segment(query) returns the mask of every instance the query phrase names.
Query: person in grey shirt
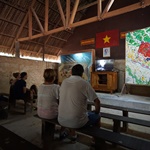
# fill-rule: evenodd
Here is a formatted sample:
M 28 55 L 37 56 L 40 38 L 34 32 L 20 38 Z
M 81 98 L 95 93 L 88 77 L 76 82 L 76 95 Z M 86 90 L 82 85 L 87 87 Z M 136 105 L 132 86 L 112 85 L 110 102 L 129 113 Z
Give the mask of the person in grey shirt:
M 84 70 L 83 66 L 79 64 L 78 64 L 74 66 L 73 67 L 71 71 L 72 71 L 72 75 L 68 78 L 63 81 L 60 88 L 60 94 L 58 110 L 58 122 L 59 122 L 61 126 L 66 127 L 70 129 L 70 133 L 69 133 L 72 137 L 73 140 L 75 140 L 77 136 L 75 132 L 75 129 L 90 125 L 96 125 L 98 126 L 100 122 L 100 101 L 97 96 L 94 90 L 90 84 L 89 82 L 85 81 L 82 77 Z M 88 100 L 92 102 L 94 102 L 95 107 L 95 111 L 93 112 L 87 112 L 87 102 Z M 63 136 L 64 132 L 62 127 L 62 131 L 60 134 L 60 138 L 62 139 L 67 135 L 65 132 L 65 136 L 64 135 Z

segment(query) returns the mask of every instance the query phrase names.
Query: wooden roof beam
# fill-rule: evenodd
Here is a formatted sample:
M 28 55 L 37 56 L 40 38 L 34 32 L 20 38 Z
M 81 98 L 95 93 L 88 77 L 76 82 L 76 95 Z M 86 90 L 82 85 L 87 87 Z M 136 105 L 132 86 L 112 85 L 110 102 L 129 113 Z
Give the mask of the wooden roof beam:
M 98 2 L 97 7 L 97 11 L 98 19 L 101 20 L 100 17 L 102 13 L 102 0 L 97 0 Z
M 64 13 L 61 5 L 60 0 L 56 0 L 57 4 L 60 14 L 64 27 L 66 28 L 66 22 L 65 24 L 66 21 Z
M 28 37 L 20 38 L 17 40 L 21 42 L 22 41 L 26 41 L 31 39 L 35 39 L 43 36 L 43 33 L 38 34 L 34 35 L 30 38 Z M 64 27 L 60 27 L 46 32 L 45 33 L 44 35 L 48 35 L 62 31 L 66 30 L 65 29 Z
M 70 0 L 66 0 L 66 25 L 64 26 L 68 27 L 69 22 L 70 18 Z
M 79 0 L 76 0 L 74 4 L 73 10 L 71 14 L 71 15 L 68 26 L 69 28 L 70 26 L 74 21 L 74 20 L 77 10 L 79 4 Z
M 44 27 L 44 31 L 47 32 L 48 30 L 48 21 L 49 23 L 48 19 L 49 7 L 49 0 L 45 0 L 45 18 Z
M 140 4 L 142 3 L 140 2 L 127 6 L 113 11 L 108 12 L 107 11 L 103 17 L 103 19 L 109 18 L 115 16 L 126 13 L 132 11 L 145 7 L 150 5 L 150 1 L 149 0 L 145 0 L 144 2 L 144 6 Z M 70 24 L 69 27 L 74 28 L 72 27 L 76 27 L 87 24 L 94 22 L 99 21 L 98 16 L 94 16 L 96 17 L 93 17 L 80 21 Z M 53 29 L 47 32 L 45 32 L 45 35 L 48 35 L 62 31 L 66 30 L 65 29 L 64 27 L 58 27 L 60 28 Z M 34 35 L 30 38 L 32 39 L 38 38 L 43 36 L 43 34 L 36 34 L 38 35 Z M 18 41 L 24 41 L 29 40 L 31 39 L 28 37 L 24 37 L 26 38 L 19 38 Z M 73 22 L 76 11 L 75 7 L 74 10 L 74 12 L 72 16 L 72 19 L 70 19 L 70 23 Z M 111 2 L 114 2 L 110 0 L 108 4 L 109 4 L 107 8 L 106 6 L 107 10 L 109 10 L 110 5 L 111 7 Z M 77 5 L 77 1 L 79 0 L 76 0 L 76 7 Z
M 28 17 L 28 13 L 27 13 L 24 18 L 19 29 L 17 34 L 16 35 L 15 39 L 14 39 L 10 49 L 10 53 L 11 52 L 14 46 L 15 42 L 18 38 L 23 29 L 23 27 L 24 27 L 26 22 L 27 22 Z M 33 7 L 36 1 L 37 0 L 32 0 L 31 7 Z M 29 13 L 30 5 L 29 7 L 28 11 Z
M 32 12 L 39 26 L 42 33 L 44 34 L 44 29 L 35 11 L 32 6 L 31 8 Z
M 104 17 L 105 14 L 109 11 L 111 7 L 114 2 L 114 0 L 109 0 L 109 1 L 106 6 L 99 19 Z
M 29 18 L 28 21 L 29 19 L 28 24 L 29 22 L 28 26 L 28 28 L 29 34 L 28 32 L 30 39 L 32 35 L 32 13 L 30 8 L 28 14 Z
M 142 8 L 147 7 L 145 6 L 150 6 L 150 0 L 145 0 L 144 3 L 144 5 L 141 5 L 141 2 L 136 3 L 122 8 L 112 11 L 109 12 L 105 14 L 104 18 L 108 18 L 119 15 L 129 12 Z

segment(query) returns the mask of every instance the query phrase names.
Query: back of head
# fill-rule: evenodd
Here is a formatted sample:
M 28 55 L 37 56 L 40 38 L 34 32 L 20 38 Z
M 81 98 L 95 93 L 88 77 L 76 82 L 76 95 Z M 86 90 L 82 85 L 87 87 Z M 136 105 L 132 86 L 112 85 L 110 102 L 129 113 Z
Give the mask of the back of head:
M 16 78 L 20 77 L 20 73 L 19 72 L 15 72 L 14 74 L 13 72 L 13 77 Z
M 53 82 L 55 80 L 56 74 L 55 70 L 53 69 L 45 69 L 43 76 L 46 82 Z
M 72 75 L 82 76 L 80 77 L 82 77 L 84 70 L 83 66 L 80 64 L 76 64 L 76 65 L 72 67 Z
M 26 72 L 22 72 L 20 75 L 21 79 L 22 79 L 28 74 Z
M 34 91 L 37 95 L 37 87 L 34 83 L 32 86 L 31 84 L 30 90 L 34 90 Z

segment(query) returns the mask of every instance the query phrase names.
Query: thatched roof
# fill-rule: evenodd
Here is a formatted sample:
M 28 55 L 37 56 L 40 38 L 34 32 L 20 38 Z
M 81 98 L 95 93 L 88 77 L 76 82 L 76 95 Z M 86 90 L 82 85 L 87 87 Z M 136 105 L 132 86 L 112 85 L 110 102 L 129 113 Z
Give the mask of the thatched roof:
M 71 36 L 73 35 L 75 27 L 77 27 L 89 23 L 107 18 L 124 13 L 138 9 L 150 5 L 150 0 L 134 0 L 135 3 L 131 4 L 130 6 L 126 6 L 122 8 L 118 8 L 118 10 L 114 10 L 110 11 L 113 3 L 115 3 L 115 0 L 105 0 L 105 7 L 102 7 L 103 0 L 0 0 L 0 52 L 10 53 L 11 54 L 15 54 L 19 53 L 24 56 L 43 57 L 45 53 L 45 57 L 54 57 L 60 55 L 63 47 Z M 98 5 L 97 16 L 90 18 L 85 19 L 87 20 L 82 20 L 83 16 L 85 16 L 87 9 L 94 5 Z

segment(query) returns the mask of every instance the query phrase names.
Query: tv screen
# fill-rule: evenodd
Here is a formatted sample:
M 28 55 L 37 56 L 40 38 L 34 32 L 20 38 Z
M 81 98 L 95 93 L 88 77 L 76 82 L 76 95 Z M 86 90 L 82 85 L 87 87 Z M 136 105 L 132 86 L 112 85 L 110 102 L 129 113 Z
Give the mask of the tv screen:
M 113 71 L 114 65 L 114 59 L 98 59 L 100 60 L 96 60 L 95 63 L 95 71 Z

